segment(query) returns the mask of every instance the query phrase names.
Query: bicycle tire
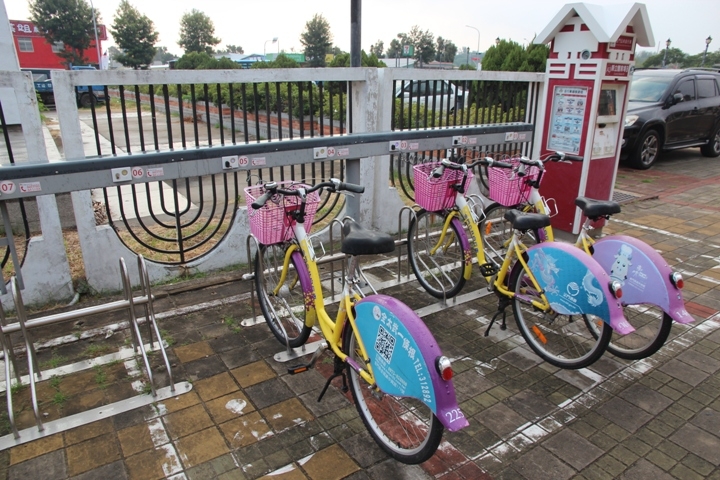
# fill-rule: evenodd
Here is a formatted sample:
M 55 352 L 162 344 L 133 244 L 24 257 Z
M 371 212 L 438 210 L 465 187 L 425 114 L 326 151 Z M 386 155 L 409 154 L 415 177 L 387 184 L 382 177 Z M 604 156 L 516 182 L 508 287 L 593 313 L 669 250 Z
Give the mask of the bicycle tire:
M 438 248 L 434 254 L 430 254 L 431 250 L 435 247 L 448 214 L 441 212 L 430 212 L 423 209 L 410 222 L 408 233 L 408 255 L 411 267 L 420 285 L 432 296 L 440 299 L 453 297 L 461 291 L 466 281 L 463 275 L 465 267 L 465 257 L 472 254 L 463 250 L 460 234 L 455 224 L 451 222 L 447 231 L 443 248 Z
M 313 298 L 312 287 L 305 262 L 296 262 L 295 255 L 291 259 L 291 268 L 278 292 L 278 296 L 273 294 L 280 282 L 280 275 L 283 266 L 287 244 L 261 245 L 255 257 L 255 285 L 259 304 L 264 317 L 272 333 L 283 346 L 289 345 L 292 349 L 303 345 L 309 338 L 312 328 L 305 324 L 305 298 Z M 260 268 L 260 257 L 262 253 L 262 268 Z M 304 276 L 298 272 L 305 272 Z
M 632 333 L 625 335 L 620 335 L 614 332 L 606 350 L 618 358 L 629 360 L 637 360 L 646 358 L 657 352 L 665 343 L 669 337 L 673 322 L 672 318 L 659 307 L 651 304 L 643 304 L 639 305 L 627 305 L 623 307 L 624 316 L 635 329 Z M 598 335 L 597 326 L 592 323 L 588 325 L 593 335 Z
M 523 269 L 519 266 L 513 270 L 510 279 L 510 291 L 523 294 L 513 297 L 513 310 L 516 322 L 522 336 L 535 353 L 549 363 L 562 369 L 578 369 L 587 367 L 599 359 L 605 351 L 612 335 L 612 328 L 605 322 L 600 319 L 599 328 L 594 335 L 587 326 L 597 318 L 584 315 L 565 315 L 555 314 L 551 317 L 534 307 L 527 299 L 537 295 Z M 578 321 L 581 316 L 585 322 Z
M 375 390 L 354 370 L 348 365 L 346 366 L 349 385 L 356 408 L 365 426 L 375 441 L 385 452 L 398 461 L 407 464 L 419 464 L 433 456 L 442 438 L 444 427 L 429 407 L 421 401 L 413 398 L 391 396 Z M 365 366 L 364 361 L 358 350 L 354 331 L 348 322 L 343 333 L 343 349 L 358 365 Z

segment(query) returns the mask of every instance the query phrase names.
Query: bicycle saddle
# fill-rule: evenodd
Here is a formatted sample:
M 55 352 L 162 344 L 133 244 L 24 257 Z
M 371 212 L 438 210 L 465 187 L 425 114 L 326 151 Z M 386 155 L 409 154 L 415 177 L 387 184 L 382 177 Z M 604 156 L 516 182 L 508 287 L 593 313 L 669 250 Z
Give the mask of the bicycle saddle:
M 390 235 L 376 231 L 368 230 L 364 228 L 354 220 L 348 218 L 343 221 L 343 231 L 344 237 L 341 247 L 341 251 L 346 254 L 353 255 L 360 255 L 381 254 L 393 252 L 395 248 L 395 243 L 393 239 Z
M 506 220 L 510 221 L 514 229 L 525 231 L 533 229 L 536 230 L 550 225 L 550 218 L 548 215 L 537 213 L 524 213 L 517 210 L 513 209 L 507 211 L 504 216 Z
M 596 200 L 585 197 L 577 197 L 574 204 L 579 207 L 588 218 L 594 220 L 602 216 L 615 214 L 621 212 L 621 208 L 618 202 L 612 201 L 604 201 Z

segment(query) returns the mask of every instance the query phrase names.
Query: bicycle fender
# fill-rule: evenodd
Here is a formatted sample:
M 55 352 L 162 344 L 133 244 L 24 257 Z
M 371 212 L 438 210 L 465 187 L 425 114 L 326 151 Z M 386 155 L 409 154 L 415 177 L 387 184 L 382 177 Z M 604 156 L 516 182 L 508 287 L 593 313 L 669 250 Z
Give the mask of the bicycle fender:
M 456 431 L 469 425 L 458 405 L 452 381 L 443 381 L 435 366 L 435 361 L 442 353 L 430 330 L 411 308 L 394 298 L 386 295 L 369 295 L 355 305 L 357 330 L 369 357 L 376 383 L 383 392 L 394 396 L 415 398 L 428 405 L 439 420 L 449 431 Z
M 459 231 L 459 240 L 464 256 L 464 268 L 463 275 L 466 281 L 471 278 L 472 268 L 473 253 L 470 247 L 469 240 L 462 222 L 461 222 L 456 215 L 451 221 L 454 225 L 458 233 Z
M 648 303 L 656 305 L 662 309 L 674 320 L 680 323 L 686 324 L 694 321 L 693 317 L 686 311 L 681 290 L 671 283 L 672 270 L 663 257 L 654 249 L 643 241 L 624 235 L 611 235 L 598 240 L 594 245 L 593 256 L 613 280 L 621 281 L 623 291 L 622 302 L 627 305 Z
M 301 267 L 297 269 L 298 278 L 303 292 L 305 313 L 305 325 L 311 327 L 315 325 L 317 317 L 315 302 L 316 297 L 312 288 L 312 281 L 309 272 L 306 267 L 300 251 L 297 250 L 292 253 L 292 257 L 295 261 L 295 265 L 301 265 L 306 268 Z
M 584 252 L 571 245 L 560 242 L 546 242 L 529 248 L 527 252 L 528 258 L 527 263 L 545 294 L 551 306 L 556 312 L 566 315 L 591 314 L 603 319 L 617 332 L 624 335 L 633 332 L 634 329 L 625 318 L 620 301 L 614 297 L 609 288 L 610 277 L 598 262 Z

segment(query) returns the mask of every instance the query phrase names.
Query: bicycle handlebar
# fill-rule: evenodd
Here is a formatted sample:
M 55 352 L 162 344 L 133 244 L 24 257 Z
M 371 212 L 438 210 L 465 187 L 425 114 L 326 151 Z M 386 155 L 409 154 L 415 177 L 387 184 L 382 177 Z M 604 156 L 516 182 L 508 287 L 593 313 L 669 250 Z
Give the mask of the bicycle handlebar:
M 568 154 L 560 151 L 556 151 L 556 152 L 549 154 L 545 160 L 548 161 L 561 161 L 565 160 L 581 162 L 584 161 L 584 157 L 578 155 Z
M 340 181 L 339 179 L 333 178 L 328 181 L 319 183 L 309 188 L 300 188 L 292 190 L 278 188 L 277 182 L 271 182 L 264 184 L 265 192 L 250 205 L 254 209 L 260 209 L 274 194 L 279 194 L 293 196 L 299 196 L 303 199 L 308 194 L 323 188 L 327 188 L 333 192 L 346 191 L 356 193 L 364 193 L 364 186 Z
M 513 168 L 511 164 L 495 160 L 490 157 L 484 157 L 470 164 L 462 164 L 454 163 L 446 159 L 441 160 L 441 165 L 432 170 L 431 174 L 433 178 L 438 178 L 442 176 L 445 168 L 449 168 L 453 170 L 471 169 L 478 165 L 491 167 L 506 168 Z

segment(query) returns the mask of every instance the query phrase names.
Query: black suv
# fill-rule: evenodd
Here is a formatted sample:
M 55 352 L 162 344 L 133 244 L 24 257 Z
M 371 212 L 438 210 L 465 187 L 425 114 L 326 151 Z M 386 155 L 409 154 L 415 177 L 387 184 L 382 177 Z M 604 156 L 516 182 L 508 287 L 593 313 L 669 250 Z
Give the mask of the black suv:
M 720 155 L 720 73 L 715 69 L 688 69 L 684 70 L 662 69 L 636 69 L 633 74 L 629 95 L 629 102 L 622 145 L 622 156 L 632 168 L 648 169 L 655 163 L 662 151 L 690 147 L 699 147 L 703 156 L 716 157 Z

